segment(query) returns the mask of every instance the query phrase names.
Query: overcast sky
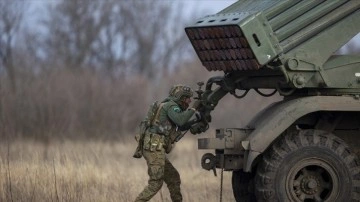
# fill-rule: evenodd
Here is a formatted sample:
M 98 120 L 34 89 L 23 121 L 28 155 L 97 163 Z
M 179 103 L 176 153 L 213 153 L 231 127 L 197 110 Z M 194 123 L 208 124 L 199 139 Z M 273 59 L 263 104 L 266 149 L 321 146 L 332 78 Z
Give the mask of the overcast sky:
M 194 16 L 194 15 L 199 17 L 204 17 L 204 15 L 209 15 L 214 14 L 220 11 L 229 6 L 237 1 L 238 0 L 183 0 L 180 2 L 184 3 L 185 8 L 184 15 Z M 41 13 L 41 7 L 47 3 L 51 2 L 55 2 L 58 0 L 31 0 L 31 6 L 33 9 L 33 13 L 37 13 L 40 11 Z M 360 38 L 360 34 L 357 34 L 349 43 L 349 44 L 353 44 L 354 43 L 359 44 Z M 349 45 L 347 43 L 341 50 L 347 52 L 345 48 Z M 201 15 L 196 15 L 196 12 L 198 12 L 201 11 Z M 161 0 L 164 1 L 171 1 L 169 0 Z M 31 19 L 28 19 L 31 23 Z M 194 23 L 195 21 L 197 19 L 194 19 Z
M 187 10 L 191 12 L 192 8 L 196 8 L 200 10 L 204 10 L 210 12 L 205 14 L 208 14 L 206 15 L 213 14 L 214 14 L 227 7 L 237 1 L 238 0 L 185 0 L 183 1 L 186 6 L 190 8 Z

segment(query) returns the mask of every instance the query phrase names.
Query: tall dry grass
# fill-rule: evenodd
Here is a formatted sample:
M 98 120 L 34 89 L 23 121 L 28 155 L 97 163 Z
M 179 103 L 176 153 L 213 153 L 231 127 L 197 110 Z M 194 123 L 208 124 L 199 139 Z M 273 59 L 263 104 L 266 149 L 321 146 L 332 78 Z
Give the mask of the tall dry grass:
M 38 202 L 45 201 L 87 201 L 102 202 L 119 201 L 124 202 L 133 201 L 146 185 L 148 179 L 145 160 L 132 158 L 135 142 L 131 140 L 124 142 L 74 141 L 50 141 L 48 145 L 31 140 L 15 140 L 10 142 L 1 142 L 0 149 L 1 156 L 0 163 L 0 201 L 24 201 L 29 202 L 34 201 Z M 182 191 L 185 202 L 211 201 L 219 201 L 220 177 L 214 177 L 212 173 L 201 169 L 200 164 L 201 153 L 196 148 L 196 137 L 188 136 L 179 142 L 169 158 L 180 173 L 182 181 Z M 231 188 L 231 173 L 224 172 L 224 194 L 223 201 L 234 201 Z M 166 185 L 151 201 L 171 201 Z

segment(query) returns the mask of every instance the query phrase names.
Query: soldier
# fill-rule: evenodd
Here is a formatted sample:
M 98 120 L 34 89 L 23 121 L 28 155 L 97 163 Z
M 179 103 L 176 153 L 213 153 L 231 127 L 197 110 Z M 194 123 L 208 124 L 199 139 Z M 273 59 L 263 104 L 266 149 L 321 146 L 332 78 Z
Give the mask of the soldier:
M 158 106 L 152 117 L 148 117 L 151 122 L 145 130 L 143 137 L 139 142 L 139 146 L 141 146 L 142 154 L 147 162 L 149 179 L 148 184 L 138 196 L 135 201 L 136 202 L 148 201 L 160 190 L 164 182 L 166 183 L 170 193 L 171 198 L 173 202 L 182 202 L 182 195 L 180 189 L 181 182 L 179 173 L 166 157 L 166 153 L 170 152 L 173 145 L 176 142 L 184 135 L 181 131 L 185 131 L 189 129 L 194 122 L 190 121 L 190 119 L 196 111 L 200 102 L 196 101 L 190 109 L 188 109 L 193 93 L 190 87 L 183 85 L 175 85 L 170 90 L 168 98 L 161 102 Z

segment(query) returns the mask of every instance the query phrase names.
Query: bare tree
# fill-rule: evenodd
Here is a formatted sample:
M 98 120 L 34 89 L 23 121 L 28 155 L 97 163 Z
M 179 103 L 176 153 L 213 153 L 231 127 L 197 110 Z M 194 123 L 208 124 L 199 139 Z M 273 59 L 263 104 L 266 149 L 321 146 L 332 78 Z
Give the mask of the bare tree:
M 151 78 L 154 78 L 157 73 L 168 69 L 170 64 L 174 65 L 175 61 L 183 59 L 184 54 L 180 54 L 182 49 L 186 43 L 183 27 L 185 26 L 185 20 L 182 14 L 182 6 L 179 2 L 157 1 L 124 1 L 121 8 L 121 15 L 126 22 L 125 29 L 122 33 L 131 37 L 130 39 L 133 46 L 133 50 L 131 56 L 130 66 L 139 72 L 146 75 Z
M 160 1 L 128 1 L 106 0 L 108 1 L 96 0 L 91 1 L 85 0 L 76 0 L 70 1 L 62 0 L 50 9 L 49 18 L 45 23 L 49 30 L 46 45 L 50 61 L 56 60 L 59 65 L 75 68 L 90 67 L 109 70 L 112 74 L 117 73 L 121 75 L 127 74 L 133 72 L 143 74 L 150 78 L 154 78 L 158 71 L 166 70 L 170 64 L 179 60 L 185 55 L 180 53 L 186 42 L 183 28 L 184 26 L 184 19 L 181 15 L 182 11 L 180 2 Z
M 17 90 L 16 89 L 16 72 L 14 62 L 14 54 L 13 50 L 15 42 L 19 29 L 21 23 L 23 19 L 23 15 L 25 6 L 24 0 L 14 0 L 12 1 L 0 1 L 0 64 L 5 70 L 10 78 L 11 84 L 13 91 Z
M 79 68 L 85 65 L 91 59 L 91 49 L 96 40 L 98 40 L 99 34 L 102 28 L 108 24 L 106 16 L 99 13 L 99 9 L 105 4 L 100 1 L 92 1 L 82 0 L 66 1 L 64 0 L 54 5 L 50 3 L 49 12 L 49 16 L 48 20 L 43 20 L 48 29 L 48 33 L 46 35 L 47 40 L 45 49 L 49 56 L 50 61 L 54 62 L 61 66 L 67 66 L 70 68 Z

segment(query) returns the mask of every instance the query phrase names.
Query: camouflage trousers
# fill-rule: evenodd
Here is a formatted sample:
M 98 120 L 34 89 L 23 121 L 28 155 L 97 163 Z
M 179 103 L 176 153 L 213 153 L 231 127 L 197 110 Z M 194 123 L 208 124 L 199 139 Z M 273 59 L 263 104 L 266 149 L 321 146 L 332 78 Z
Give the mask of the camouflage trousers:
M 144 189 L 138 196 L 134 202 L 139 202 L 148 201 L 160 190 L 164 182 L 166 183 L 170 193 L 171 198 L 173 202 L 182 202 L 182 197 L 180 187 L 181 182 L 179 173 L 166 157 L 165 154 L 165 149 L 153 151 L 148 151 L 144 150 L 143 155 L 147 163 L 149 179 L 148 184 Z

